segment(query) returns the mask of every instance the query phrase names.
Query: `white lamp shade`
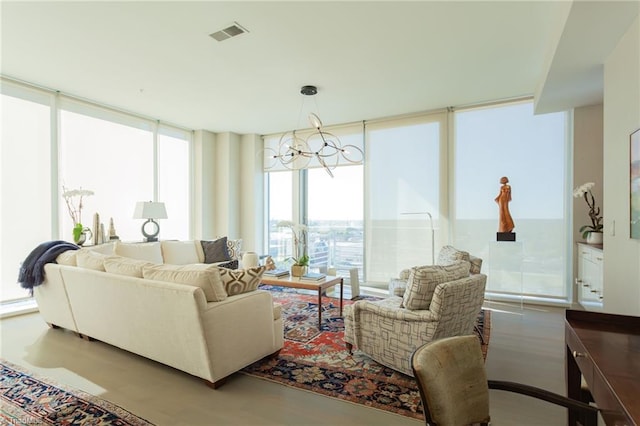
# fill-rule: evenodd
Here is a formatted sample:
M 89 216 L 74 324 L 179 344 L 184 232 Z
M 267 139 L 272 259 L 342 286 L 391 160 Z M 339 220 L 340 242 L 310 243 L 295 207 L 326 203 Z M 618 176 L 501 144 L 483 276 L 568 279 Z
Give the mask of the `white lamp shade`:
M 137 202 L 134 212 L 133 219 L 166 219 L 167 215 L 165 205 L 163 202 Z

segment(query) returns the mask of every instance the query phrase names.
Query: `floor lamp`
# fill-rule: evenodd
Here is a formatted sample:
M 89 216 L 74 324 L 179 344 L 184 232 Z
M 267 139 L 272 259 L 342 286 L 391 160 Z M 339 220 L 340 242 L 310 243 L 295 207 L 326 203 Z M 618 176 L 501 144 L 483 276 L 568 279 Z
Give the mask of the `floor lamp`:
M 432 216 L 430 212 L 412 212 L 408 213 L 400 213 L 403 215 L 427 215 L 429 219 L 430 225 L 431 237 L 432 261 L 432 265 L 436 264 L 435 263 L 435 249 L 434 232 L 433 221 Z

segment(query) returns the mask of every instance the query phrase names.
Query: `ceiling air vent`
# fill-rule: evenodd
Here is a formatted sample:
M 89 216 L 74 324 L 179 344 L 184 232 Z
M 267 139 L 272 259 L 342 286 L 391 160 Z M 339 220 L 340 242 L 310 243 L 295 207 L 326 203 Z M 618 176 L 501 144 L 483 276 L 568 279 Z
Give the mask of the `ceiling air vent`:
M 249 31 L 235 22 L 232 25 L 219 31 L 210 34 L 210 36 L 219 42 L 239 35 Z

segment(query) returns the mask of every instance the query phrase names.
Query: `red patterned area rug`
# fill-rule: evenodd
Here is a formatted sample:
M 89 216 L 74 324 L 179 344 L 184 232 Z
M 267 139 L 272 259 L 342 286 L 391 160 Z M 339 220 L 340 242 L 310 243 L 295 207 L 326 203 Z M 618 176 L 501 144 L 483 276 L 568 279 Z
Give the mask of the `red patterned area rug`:
M 282 305 L 285 331 L 285 345 L 277 357 L 259 361 L 242 370 L 243 373 L 289 386 L 418 419 L 424 419 L 419 392 L 415 380 L 411 377 L 379 364 L 357 350 L 350 356 L 343 341 L 344 329 L 343 319 L 339 315 L 339 299 L 323 297 L 322 330 L 317 329 L 317 295 L 301 293 L 294 289 L 269 286 L 260 287 L 271 291 L 275 302 Z M 482 347 L 486 356 L 490 333 L 490 311 L 483 311 L 479 314 L 477 332 L 481 334 L 484 340 Z M 349 300 L 344 300 L 345 305 L 353 303 Z
M 54 382 L 26 371 L 21 367 L 0 359 L 0 425 L 47 425 L 136 426 L 148 426 L 153 424 L 139 417 L 116 405 L 92 395 Z

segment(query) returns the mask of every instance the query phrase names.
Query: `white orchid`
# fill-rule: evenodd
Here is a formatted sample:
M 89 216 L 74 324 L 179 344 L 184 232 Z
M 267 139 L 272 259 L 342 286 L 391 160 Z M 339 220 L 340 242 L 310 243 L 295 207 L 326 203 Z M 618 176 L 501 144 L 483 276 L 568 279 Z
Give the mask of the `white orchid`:
M 574 198 L 583 197 L 585 193 L 590 193 L 591 189 L 595 186 L 595 182 L 588 182 L 574 189 L 573 194 Z
M 303 224 L 297 224 L 291 221 L 281 221 L 276 224 L 277 227 L 285 227 L 290 229 L 292 233 L 293 237 L 293 258 L 296 263 L 299 263 L 302 258 L 306 256 L 307 234 L 307 226 Z M 302 249 L 300 246 L 302 243 Z M 307 263 L 308 261 L 308 255 L 307 257 Z
M 595 186 L 595 182 L 588 182 L 574 189 L 573 194 L 575 198 L 583 197 L 585 200 L 589 208 L 589 216 L 593 224 L 582 226 L 579 231 L 582 232 L 582 236 L 586 239 L 589 232 L 602 232 L 603 227 L 602 223 L 602 216 L 600 216 L 600 208 L 595 206 L 595 201 L 591 189 Z
M 74 227 L 78 225 L 78 224 L 82 224 L 81 217 L 82 208 L 84 207 L 83 202 L 83 198 L 89 196 L 94 195 L 93 191 L 80 188 L 79 189 L 67 190 L 65 186 L 63 186 L 63 192 L 62 196 L 66 202 L 69 213 L 74 223 Z M 76 197 L 77 199 L 77 205 L 76 202 Z

